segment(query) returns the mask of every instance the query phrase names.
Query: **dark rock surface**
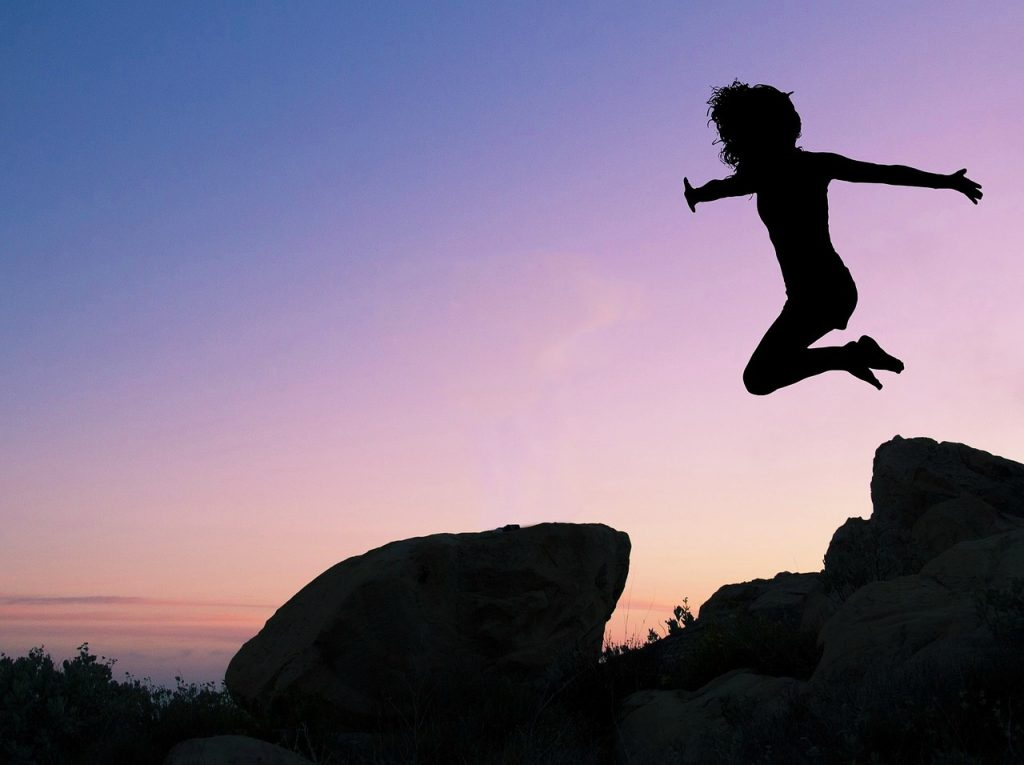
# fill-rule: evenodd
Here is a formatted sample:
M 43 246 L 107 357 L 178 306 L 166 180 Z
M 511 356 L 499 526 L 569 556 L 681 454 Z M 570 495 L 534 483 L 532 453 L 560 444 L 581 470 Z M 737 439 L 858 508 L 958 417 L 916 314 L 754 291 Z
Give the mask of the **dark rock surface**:
M 866 583 L 917 573 L 925 563 L 957 543 L 1024 527 L 1024 465 L 965 445 L 922 438 L 905 439 L 898 436 L 876 449 L 871 489 L 873 511 L 870 519 L 851 518 L 836 531 L 825 555 L 825 577 L 829 587 L 848 594 Z
M 600 655 L 605 625 L 623 588 L 628 570 L 630 544 L 628 535 L 600 524 L 549 523 L 480 533 L 440 534 L 394 542 L 338 564 L 320 575 L 278 610 L 256 637 L 247 642 L 230 662 L 225 682 L 232 693 L 253 709 L 308 710 L 355 727 L 427 705 L 469 703 L 475 689 L 528 695 L 549 689 L 574 662 L 595 663 Z
M 682 765 L 703 765 L 735 759 L 732 731 L 737 716 L 770 720 L 790 697 L 800 693 L 803 683 L 792 678 L 766 676 L 740 669 L 719 676 L 696 691 L 674 690 L 645 690 L 632 695 L 625 700 L 620 709 L 617 757 L 621 762 L 638 763 L 670 763 Z
M 870 519 L 851 518 L 836 531 L 826 553 L 823 573 L 792 573 L 722 587 L 701 607 L 695 625 L 639 650 L 630 659 L 644 671 L 636 676 L 644 688 L 625 697 L 619 706 L 619 762 L 638 763 L 932 761 L 941 753 L 948 762 L 1013 761 L 1024 734 L 1009 709 L 1023 700 L 1024 668 L 1024 465 L 960 444 L 897 437 L 877 449 L 871 488 L 873 511 Z M 806 650 L 808 636 L 817 644 L 817 652 Z
M 824 587 L 819 572 L 803 573 L 781 572 L 771 579 L 756 579 L 749 582 L 725 585 L 718 589 L 700 608 L 699 617 L 703 623 L 757 619 L 783 623 L 790 627 L 816 632 L 833 611 L 832 602 L 824 593 Z
M 960 444 L 897 437 L 877 449 L 871 486 L 871 518 L 851 518 L 834 533 L 821 572 L 790 573 L 723 586 L 668 636 L 647 645 L 612 650 L 599 661 L 604 625 L 624 587 L 630 548 L 628 536 L 602 525 L 545 524 L 474 534 L 443 534 L 395 542 L 338 564 L 299 591 L 236 656 L 228 670 L 227 686 L 249 709 L 304 722 L 319 714 L 331 736 L 361 736 L 363 761 L 389 749 L 392 762 L 594 762 L 653 763 L 1010 762 L 1024 747 L 1024 728 L 1017 713 L 1024 701 L 1024 465 Z

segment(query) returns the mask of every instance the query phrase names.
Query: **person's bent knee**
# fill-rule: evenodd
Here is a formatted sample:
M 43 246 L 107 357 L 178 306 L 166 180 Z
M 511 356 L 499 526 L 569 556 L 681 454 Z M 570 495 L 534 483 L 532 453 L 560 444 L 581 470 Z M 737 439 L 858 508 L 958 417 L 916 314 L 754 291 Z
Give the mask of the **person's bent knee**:
M 747 391 L 754 395 L 767 395 L 777 390 L 779 386 L 775 384 L 754 365 L 748 365 L 744 371 L 743 376 L 744 385 Z

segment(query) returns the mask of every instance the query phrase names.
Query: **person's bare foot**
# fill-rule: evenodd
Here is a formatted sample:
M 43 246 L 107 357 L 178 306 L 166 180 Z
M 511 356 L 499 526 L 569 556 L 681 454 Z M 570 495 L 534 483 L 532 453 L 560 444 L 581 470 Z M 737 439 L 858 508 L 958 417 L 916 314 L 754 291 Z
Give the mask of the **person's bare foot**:
M 904 363 L 899 359 L 889 354 L 881 348 L 872 337 L 864 335 L 856 343 L 862 359 L 870 369 L 880 369 L 894 372 L 898 374 L 904 370 Z
M 844 347 L 848 350 L 850 359 L 848 364 L 845 368 L 850 374 L 874 386 L 876 389 L 881 390 L 883 386 L 871 370 L 871 366 L 868 360 L 869 353 L 859 342 L 849 342 Z

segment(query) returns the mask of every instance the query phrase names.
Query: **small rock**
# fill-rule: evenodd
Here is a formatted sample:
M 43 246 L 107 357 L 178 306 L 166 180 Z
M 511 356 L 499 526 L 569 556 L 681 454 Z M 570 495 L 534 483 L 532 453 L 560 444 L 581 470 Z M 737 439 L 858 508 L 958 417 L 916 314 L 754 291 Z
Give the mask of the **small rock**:
M 721 623 L 753 618 L 777 622 L 794 629 L 816 632 L 833 611 L 830 599 L 824 596 L 820 573 L 799 573 L 781 572 L 771 579 L 757 579 L 743 583 L 726 585 L 720 588 L 699 609 L 699 621 L 705 624 L 711 622 Z
M 782 710 L 793 695 L 799 693 L 804 683 L 791 678 L 764 676 L 741 669 L 719 676 L 697 691 L 669 690 L 646 690 L 629 695 L 620 705 L 618 727 L 618 760 L 635 765 L 661 765 L 665 763 L 701 765 L 717 762 L 728 762 L 733 754 L 739 730 L 756 722 L 768 721 Z
M 311 761 L 277 745 L 245 736 L 233 735 L 221 735 L 212 737 L 188 739 L 174 746 L 164 761 L 164 765 L 312 765 Z

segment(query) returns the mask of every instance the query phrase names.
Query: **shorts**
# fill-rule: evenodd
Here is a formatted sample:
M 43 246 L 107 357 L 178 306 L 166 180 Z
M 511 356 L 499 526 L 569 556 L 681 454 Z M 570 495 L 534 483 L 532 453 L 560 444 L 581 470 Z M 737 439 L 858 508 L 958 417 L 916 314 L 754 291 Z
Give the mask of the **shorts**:
M 855 283 L 848 269 L 843 264 L 814 279 L 796 285 L 787 283 L 787 300 L 783 308 L 782 315 L 805 326 L 812 326 L 821 330 L 846 329 L 858 301 L 858 295 Z

